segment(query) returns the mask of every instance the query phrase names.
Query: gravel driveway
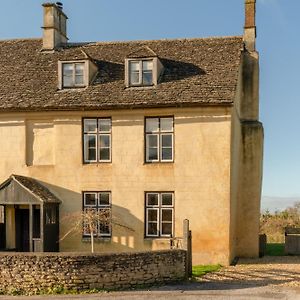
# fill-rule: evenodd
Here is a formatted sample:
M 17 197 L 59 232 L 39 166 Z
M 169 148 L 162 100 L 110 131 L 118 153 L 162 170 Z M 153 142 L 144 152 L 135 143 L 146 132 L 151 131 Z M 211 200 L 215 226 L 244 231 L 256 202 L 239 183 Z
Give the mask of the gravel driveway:
M 271 257 L 267 256 L 259 259 L 240 259 L 237 265 L 221 269 L 219 272 L 208 274 L 201 278 L 199 282 L 214 283 L 222 283 L 230 286 L 231 284 L 235 285 L 250 286 L 273 286 L 296 287 L 300 287 L 300 256 L 293 256 Z

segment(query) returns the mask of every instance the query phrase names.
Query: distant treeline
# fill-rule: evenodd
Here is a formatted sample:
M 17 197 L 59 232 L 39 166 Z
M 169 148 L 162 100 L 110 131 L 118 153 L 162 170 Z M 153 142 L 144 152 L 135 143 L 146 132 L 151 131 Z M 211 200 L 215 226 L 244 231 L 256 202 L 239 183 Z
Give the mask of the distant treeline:
M 300 227 L 300 201 L 295 203 L 292 207 L 289 207 L 282 211 L 276 211 L 273 213 L 271 213 L 267 210 L 261 214 L 260 221 L 260 232 L 267 235 L 267 241 L 270 243 L 284 243 L 284 232 L 286 227 Z

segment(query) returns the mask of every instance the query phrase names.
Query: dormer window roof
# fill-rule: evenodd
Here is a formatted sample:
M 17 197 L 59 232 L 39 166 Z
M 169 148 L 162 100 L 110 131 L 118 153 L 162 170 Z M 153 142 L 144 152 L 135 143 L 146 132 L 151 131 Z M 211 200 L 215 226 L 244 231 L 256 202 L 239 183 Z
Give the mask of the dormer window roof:
M 152 49 L 147 46 L 142 47 L 128 55 L 125 60 L 125 83 L 126 87 L 138 87 L 138 86 L 142 87 L 153 86 L 157 85 L 161 74 L 163 69 L 163 66 L 160 61 L 156 53 Z

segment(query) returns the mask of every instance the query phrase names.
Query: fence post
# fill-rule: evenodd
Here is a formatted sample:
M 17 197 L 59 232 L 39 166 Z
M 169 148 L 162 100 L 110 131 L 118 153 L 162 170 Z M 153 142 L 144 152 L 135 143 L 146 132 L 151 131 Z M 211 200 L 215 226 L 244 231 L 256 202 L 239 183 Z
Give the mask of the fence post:
M 189 221 L 188 219 L 184 219 L 183 224 L 183 249 L 187 251 L 186 262 L 186 276 L 187 278 L 191 277 L 192 273 L 192 236 L 191 232 L 189 228 Z

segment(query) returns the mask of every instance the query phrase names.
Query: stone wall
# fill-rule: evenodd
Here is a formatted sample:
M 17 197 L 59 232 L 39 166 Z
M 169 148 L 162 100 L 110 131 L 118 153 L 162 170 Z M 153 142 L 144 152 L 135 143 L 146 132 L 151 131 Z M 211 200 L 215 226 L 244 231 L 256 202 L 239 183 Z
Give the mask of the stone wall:
M 8 291 L 13 289 L 25 292 L 31 292 L 53 288 L 74 289 L 78 290 L 87 289 L 110 289 L 125 288 L 138 285 L 169 282 L 181 280 L 185 277 L 185 270 L 186 252 L 182 250 L 168 250 L 164 251 L 159 251 L 132 253 L 106 254 L 102 254 L 38 253 L 27 254 L 13 253 L 0 253 L 0 290 L 4 291 Z

